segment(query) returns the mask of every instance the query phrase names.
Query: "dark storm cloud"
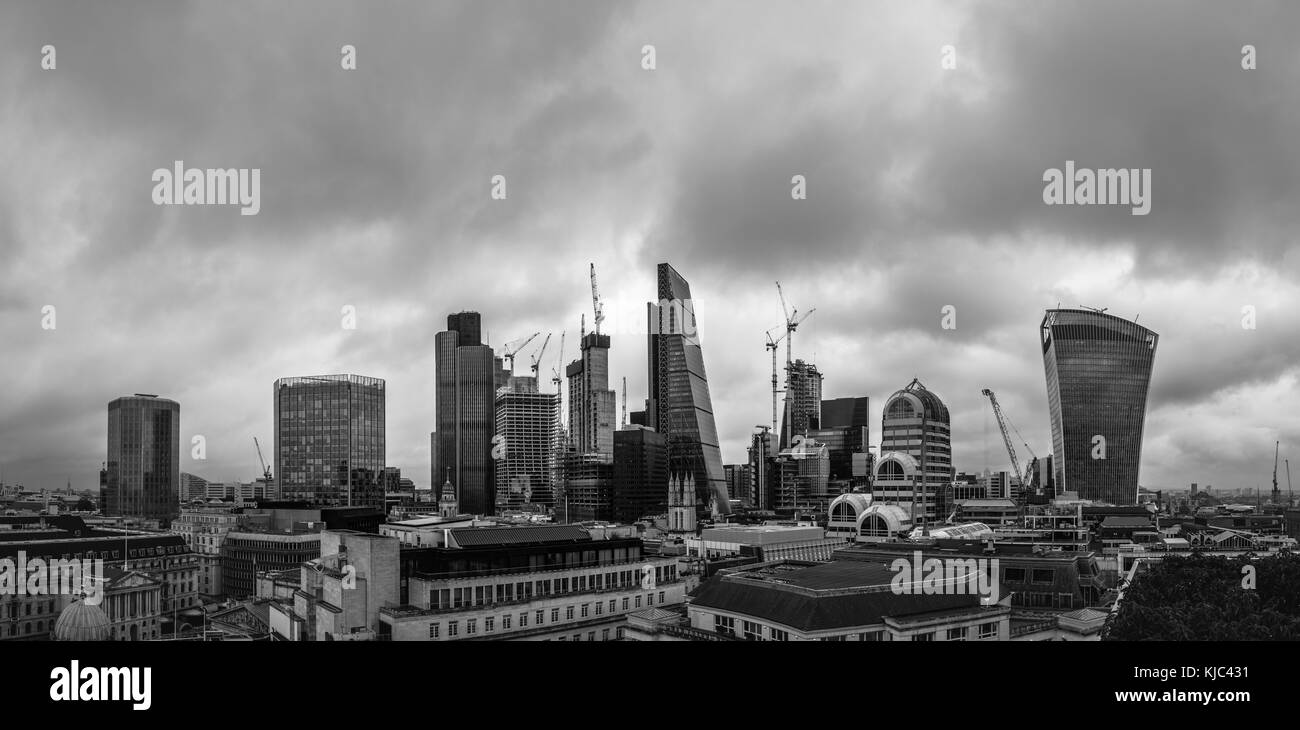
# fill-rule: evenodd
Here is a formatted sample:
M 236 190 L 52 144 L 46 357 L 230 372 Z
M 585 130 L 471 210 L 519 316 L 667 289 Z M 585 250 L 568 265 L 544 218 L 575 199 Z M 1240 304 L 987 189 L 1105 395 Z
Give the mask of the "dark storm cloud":
M 615 336 L 613 381 L 627 374 L 633 409 L 645 395 L 644 301 L 654 298 L 653 264 L 670 260 L 694 286 L 725 459 L 741 460 L 748 430 L 770 418 L 770 365 L 762 334 L 782 319 L 773 281 L 781 279 L 793 305 L 819 310 L 799 331 L 795 352 L 824 368 L 828 396 L 871 395 L 874 407 L 917 375 L 953 409 L 958 468 L 983 468 L 987 404 L 978 391 L 991 386 L 1026 437 L 1045 450 L 1046 403 L 1036 329 L 1045 307 L 1089 304 L 1140 317 L 1163 335 L 1152 390 L 1145 478 L 1174 483 L 1250 469 L 1246 456 L 1207 455 L 1201 446 L 1259 428 L 1294 434 L 1297 425 L 1267 416 L 1300 359 L 1295 282 L 1298 178 L 1296 8 L 1289 4 L 1150 3 L 964 4 L 492 2 L 480 3 L 10 3 L 0 13 L 0 323 L 6 376 L 25 384 L 0 403 L 0 456 L 9 474 L 43 486 L 91 486 L 104 450 L 104 404 L 125 392 L 158 392 L 181 400 L 183 435 L 206 434 L 210 461 L 182 467 L 217 480 L 258 474 L 250 438 L 270 438 L 270 383 L 284 376 L 347 371 L 389 379 L 389 461 L 423 483 L 432 421 L 432 339 L 452 310 L 481 310 L 495 346 L 535 331 L 554 332 L 542 374 L 554 365 L 563 328 L 573 357 L 580 312 L 591 322 L 588 263 L 596 261 Z M 1086 167 L 1152 167 L 1152 213 L 1043 206 L 1041 174 L 1071 158 Z M 260 167 L 263 210 L 255 217 L 224 207 L 157 207 L 150 201 L 150 172 L 180 159 L 195 167 Z M 1228 400 L 1233 412 L 1188 434 L 1177 414 L 1206 412 Z M 58 71 L 39 71 L 42 44 L 58 46 Z M 957 46 L 958 70 L 939 69 L 939 45 Z M 507 176 L 509 200 L 488 198 L 491 175 Z M 1241 71 L 1240 46 L 1259 48 L 1259 70 Z M 58 305 L 58 330 L 39 329 L 42 305 Z M 1258 305 L 1259 330 L 1241 330 L 1240 308 Z M 790 200 L 792 175 L 807 176 L 809 200 Z M 358 70 L 339 68 L 341 45 L 357 46 Z M 639 67 L 644 43 L 658 46 L 658 69 Z M 357 330 L 340 329 L 342 306 L 358 308 Z M 957 329 L 941 329 L 942 306 L 956 306 Z

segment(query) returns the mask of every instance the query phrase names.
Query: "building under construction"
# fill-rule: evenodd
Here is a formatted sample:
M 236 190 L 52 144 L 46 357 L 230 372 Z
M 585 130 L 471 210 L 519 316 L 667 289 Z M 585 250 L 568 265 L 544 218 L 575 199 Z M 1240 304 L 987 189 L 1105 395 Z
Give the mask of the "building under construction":
M 559 393 L 541 393 L 535 376 L 512 376 L 508 384 L 497 392 L 495 402 L 497 445 L 495 454 L 495 491 L 498 508 L 519 509 L 528 504 L 553 505 L 554 500 L 552 480 L 554 475 L 555 444 L 559 429 L 560 397 Z

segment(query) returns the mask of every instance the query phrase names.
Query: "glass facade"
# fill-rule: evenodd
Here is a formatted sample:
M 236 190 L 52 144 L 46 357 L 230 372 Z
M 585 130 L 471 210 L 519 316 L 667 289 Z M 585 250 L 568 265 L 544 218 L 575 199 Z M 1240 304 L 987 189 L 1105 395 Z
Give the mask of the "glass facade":
M 386 458 L 385 429 L 385 382 L 381 379 L 351 375 L 282 378 L 274 383 L 275 436 L 275 473 L 279 481 L 281 498 L 290 501 L 302 501 L 319 506 L 361 506 L 383 509 L 383 488 L 381 478 Z
M 1089 310 L 1048 310 L 1040 327 L 1053 441 L 1053 465 L 1057 490 L 1076 492 L 1080 498 L 1103 501 L 1118 505 L 1136 504 L 1146 401 L 1158 334 L 1125 319 Z M 1098 435 L 1104 439 L 1104 454 L 1100 451 Z
M 730 513 L 730 506 L 708 384 L 689 285 L 671 265 L 665 263 L 658 265 L 658 286 L 659 304 L 648 303 L 648 353 L 649 397 L 647 419 L 650 426 L 667 437 L 669 444 L 669 465 L 671 474 L 693 474 L 698 500 L 706 506 L 712 497 L 720 514 Z
M 179 403 L 149 395 L 136 395 L 115 399 L 108 404 L 108 427 L 107 462 L 102 481 L 102 502 L 105 515 L 130 516 L 160 520 L 165 524 L 179 514 L 180 462 Z

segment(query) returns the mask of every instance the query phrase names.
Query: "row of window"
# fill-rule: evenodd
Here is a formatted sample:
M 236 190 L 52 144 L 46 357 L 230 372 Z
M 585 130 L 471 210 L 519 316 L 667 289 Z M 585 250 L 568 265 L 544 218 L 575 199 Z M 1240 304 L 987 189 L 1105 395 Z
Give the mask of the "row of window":
M 574 621 L 576 615 L 582 619 L 605 615 L 606 601 L 599 601 L 575 606 L 564 607 L 564 621 Z M 524 611 L 517 614 L 518 629 L 529 628 L 530 615 L 536 627 L 546 625 L 548 609 L 541 609 L 530 612 Z M 637 595 L 633 597 L 622 597 L 621 602 L 622 611 L 642 608 L 643 596 Z M 464 636 L 478 635 L 480 626 L 478 618 L 471 618 L 463 620 Z M 451 638 L 461 636 L 462 620 L 451 620 L 446 622 L 446 637 Z M 498 616 L 483 617 L 482 628 L 483 633 L 492 633 L 496 631 Z M 515 614 L 505 614 L 500 617 L 500 631 L 511 631 L 514 627 Z M 441 638 L 442 622 L 431 622 L 428 628 L 428 638 L 433 639 Z M 560 623 L 560 607 L 551 607 L 549 611 L 550 624 Z M 609 599 L 607 612 L 612 615 L 618 611 L 619 599 Z M 654 593 L 646 593 L 644 599 L 646 607 L 655 605 Z M 666 603 L 666 593 L 662 591 L 657 595 L 660 604 Z
M 629 587 L 642 584 L 642 569 L 636 569 L 553 579 L 429 590 L 429 604 L 432 609 L 461 608 L 529 600 L 535 596 L 560 595 Z M 677 577 L 675 564 L 654 568 L 659 581 L 673 581 Z
M 789 641 L 789 631 L 773 627 L 767 627 L 757 622 L 741 619 L 739 638 L 756 641 Z M 888 641 L 890 636 L 885 630 L 866 631 L 818 638 L 822 641 L 847 641 L 852 638 L 858 641 Z M 737 637 L 735 617 L 714 614 L 714 631 L 727 636 Z M 996 639 L 999 633 L 997 622 L 981 623 L 977 628 L 976 637 L 981 640 Z M 946 629 L 946 636 L 948 641 L 964 641 L 969 639 L 968 626 Z M 912 635 L 912 641 L 934 641 L 935 631 Z

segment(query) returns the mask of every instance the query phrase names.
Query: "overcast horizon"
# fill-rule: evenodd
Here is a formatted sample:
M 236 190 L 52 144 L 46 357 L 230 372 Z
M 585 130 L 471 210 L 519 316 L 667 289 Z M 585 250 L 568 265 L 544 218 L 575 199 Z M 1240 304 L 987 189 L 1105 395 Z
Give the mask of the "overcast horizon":
M 1093 306 L 1159 333 L 1143 440 L 1141 484 L 1150 489 L 1271 487 L 1274 441 L 1300 455 L 1300 283 L 1300 144 L 1299 6 L 1282 2 L 847 3 L 553 1 L 354 4 L 298 1 L 279 3 L 8 3 L 0 12 L 0 162 L 0 338 L 6 390 L 0 398 L 0 478 L 35 489 L 95 489 L 106 446 L 107 402 L 130 393 L 154 393 L 181 403 L 181 470 L 218 482 L 261 476 L 253 436 L 271 461 L 273 381 L 283 377 L 351 372 L 387 381 L 387 463 L 427 486 L 434 415 L 434 337 L 452 311 L 479 310 L 492 346 L 543 333 L 515 362 L 520 375 L 546 332 L 554 333 L 540 368 L 546 388 L 566 329 L 564 363 L 576 357 L 580 315 L 593 327 L 588 264 L 595 263 L 611 337 L 611 387 L 639 410 L 646 394 L 645 302 L 655 299 L 655 264 L 669 261 L 691 284 L 724 463 L 742 463 L 752 430 L 771 421 L 771 364 L 764 333 L 783 324 L 775 280 L 799 311 L 817 310 L 796 332 L 793 351 L 825 374 L 823 398 L 870 396 L 872 444 L 879 444 L 881 406 L 916 376 L 950 407 L 956 471 L 1010 468 L 985 387 L 1040 457 L 1052 450 L 1038 327 L 1046 308 Z M 152 174 L 180 162 L 195 168 L 258 168 L 261 208 L 251 216 L 230 205 L 156 205 Z M 1066 166 L 1151 169 L 1150 207 L 1045 205 L 1044 171 Z M 206 437 L 206 461 L 190 458 L 193 435 Z M 805 176 L 807 200 L 791 198 L 794 175 Z M 342 46 L 355 47 L 355 71 L 340 67 Z M 506 178 L 506 199 L 491 198 L 494 175 Z M 56 47 L 57 67 L 42 69 L 44 45 Z M 354 331 L 339 326 L 346 306 L 357 311 Z M 944 306 L 955 306 L 956 329 L 942 328 Z M 1244 45 L 1255 47 L 1257 68 L 1243 69 Z M 44 307 L 55 306 L 57 327 L 43 329 Z M 1256 329 L 1241 326 L 1249 305 Z

